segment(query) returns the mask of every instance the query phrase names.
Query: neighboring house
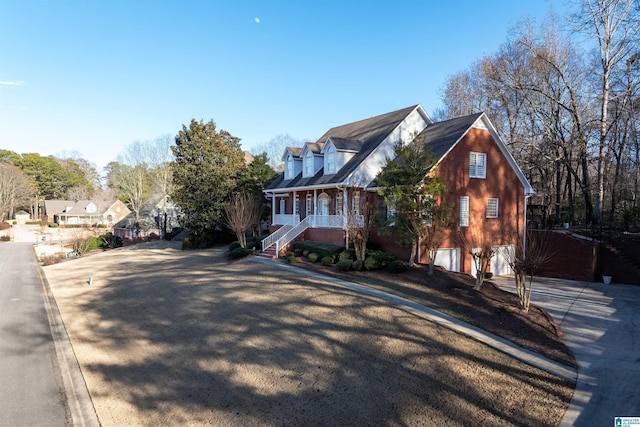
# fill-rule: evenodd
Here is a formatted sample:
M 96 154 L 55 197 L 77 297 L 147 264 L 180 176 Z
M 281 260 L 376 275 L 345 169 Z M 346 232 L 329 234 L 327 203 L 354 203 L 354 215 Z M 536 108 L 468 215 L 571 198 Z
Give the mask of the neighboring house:
M 54 222 L 60 225 L 96 225 L 100 224 L 110 227 L 131 212 L 120 200 L 112 201 L 98 201 L 82 200 L 78 201 L 60 200 L 45 200 L 44 205 L 44 211 L 46 222 Z
M 294 239 L 299 238 L 349 246 L 346 230 L 346 215 L 363 216 L 364 200 L 379 204 L 375 189 L 375 179 L 388 160 L 394 158 L 394 145 L 399 142 L 408 143 L 419 137 L 429 146 L 438 160 L 430 173 L 441 178 L 450 192 L 443 200 L 455 205 L 452 216 L 459 229 L 448 231 L 435 263 L 451 270 L 475 274 L 475 268 L 468 245 L 479 235 L 490 237 L 492 246 L 514 250 L 517 241 L 523 237 L 526 222 L 525 213 L 526 198 L 535 192 L 485 114 L 479 113 L 434 123 L 419 104 L 401 110 L 332 128 L 317 141 L 303 146 L 287 148 L 283 156 L 284 170 L 264 191 L 271 200 L 272 211 L 271 236 L 265 240 L 264 249 L 273 244 L 280 253 Z M 408 259 L 411 248 L 398 246 L 394 240 L 382 237 L 374 230 L 370 235 L 370 241 L 386 251 Z M 503 252 L 499 250 L 490 268 L 496 275 L 509 272 Z M 420 247 L 417 261 L 426 262 L 425 247 Z
M 151 237 L 161 237 L 164 224 L 166 224 L 166 231 L 169 232 L 179 226 L 178 218 L 179 214 L 178 208 L 172 203 L 170 197 L 157 194 L 150 197 L 141 207 L 138 220 L 136 220 L 135 212 L 131 212 L 114 225 L 113 230 L 114 235 L 121 237 L 127 237 L 131 238 L 138 237 L 144 238 Z
M 16 220 L 17 224 L 24 224 L 30 220 L 30 213 L 27 212 L 23 210 L 20 210 L 14 214 L 14 219 Z

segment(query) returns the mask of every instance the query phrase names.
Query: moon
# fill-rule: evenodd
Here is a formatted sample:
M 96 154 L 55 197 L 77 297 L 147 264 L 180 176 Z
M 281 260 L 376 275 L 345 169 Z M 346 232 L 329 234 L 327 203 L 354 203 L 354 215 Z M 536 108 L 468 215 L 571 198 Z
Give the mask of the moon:
M 255 23 L 260 23 L 260 19 L 257 17 L 255 18 L 254 19 Z

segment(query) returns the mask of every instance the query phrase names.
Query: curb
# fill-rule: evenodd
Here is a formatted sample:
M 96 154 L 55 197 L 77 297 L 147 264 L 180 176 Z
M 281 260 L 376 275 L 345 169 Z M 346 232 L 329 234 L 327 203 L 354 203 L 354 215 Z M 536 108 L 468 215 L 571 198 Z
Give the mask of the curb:
M 62 380 L 62 386 L 66 399 L 66 404 L 71 416 L 71 425 L 86 427 L 101 427 L 86 384 L 62 319 L 56 302 L 42 268 L 36 260 L 36 266 L 43 290 L 43 298 L 53 340 L 59 372 Z

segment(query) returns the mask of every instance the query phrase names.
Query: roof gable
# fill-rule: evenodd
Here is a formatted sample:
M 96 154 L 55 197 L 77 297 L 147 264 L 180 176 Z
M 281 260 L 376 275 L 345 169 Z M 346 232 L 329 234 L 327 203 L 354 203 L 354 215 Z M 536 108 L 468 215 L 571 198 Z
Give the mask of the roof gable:
M 300 158 L 302 150 L 302 148 L 300 147 L 287 147 L 281 158 L 282 161 L 286 161 L 289 155 L 291 155 L 294 159 L 299 158 Z

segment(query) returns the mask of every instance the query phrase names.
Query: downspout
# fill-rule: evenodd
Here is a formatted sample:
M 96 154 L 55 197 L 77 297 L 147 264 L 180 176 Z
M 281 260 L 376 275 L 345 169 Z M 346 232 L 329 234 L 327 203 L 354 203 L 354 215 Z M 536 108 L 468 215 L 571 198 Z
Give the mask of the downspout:
M 526 194 L 525 192 L 524 201 L 524 215 L 523 236 L 523 256 L 526 256 L 526 248 L 527 228 L 527 199 L 533 196 L 533 194 Z

